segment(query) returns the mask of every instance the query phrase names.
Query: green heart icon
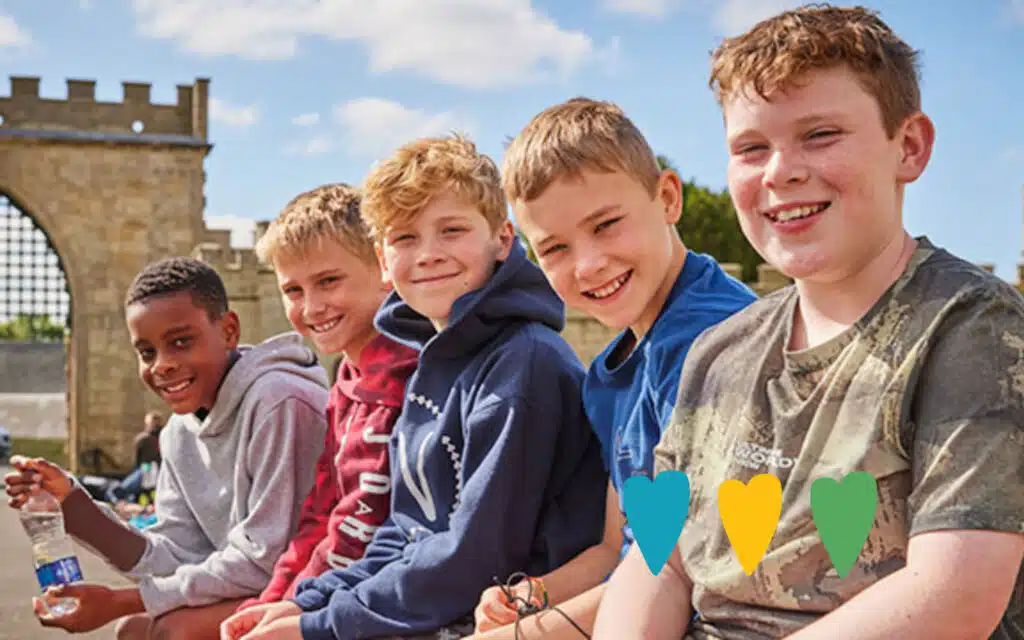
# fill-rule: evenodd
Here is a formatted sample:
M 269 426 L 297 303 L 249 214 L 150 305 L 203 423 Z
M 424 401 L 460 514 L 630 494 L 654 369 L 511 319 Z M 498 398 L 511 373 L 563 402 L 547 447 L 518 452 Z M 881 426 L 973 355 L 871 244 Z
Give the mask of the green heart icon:
M 844 577 L 849 573 L 866 542 L 875 518 L 877 507 L 877 484 L 875 478 L 867 472 L 855 472 L 848 474 L 841 483 L 831 478 L 820 478 L 812 484 L 810 495 L 812 515 L 820 537 L 839 576 Z

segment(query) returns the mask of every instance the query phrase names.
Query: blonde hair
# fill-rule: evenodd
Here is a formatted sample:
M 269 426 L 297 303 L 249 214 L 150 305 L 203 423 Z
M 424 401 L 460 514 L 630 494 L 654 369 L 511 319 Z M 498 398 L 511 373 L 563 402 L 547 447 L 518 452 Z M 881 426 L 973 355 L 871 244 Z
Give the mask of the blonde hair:
M 577 178 L 586 169 L 604 172 L 622 171 L 637 181 L 653 198 L 661 171 L 656 157 L 644 136 L 621 108 L 613 103 L 578 97 L 550 107 L 537 114 L 509 144 L 503 162 L 503 185 L 509 201 L 529 201 L 538 197 L 554 182 L 563 178 Z
M 710 83 L 721 105 L 737 92 L 751 89 L 765 101 L 775 92 L 796 85 L 807 72 L 846 65 L 856 74 L 862 85 L 878 102 L 886 134 L 892 137 L 905 119 L 920 110 L 921 102 L 917 61 L 919 54 L 893 32 L 875 11 L 860 7 L 836 7 L 829 5 L 815 4 L 784 12 L 760 22 L 742 35 L 724 40 L 712 55 Z
M 255 250 L 260 260 L 271 264 L 283 256 L 290 257 L 299 256 L 329 240 L 336 242 L 344 249 L 366 262 L 376 264 L 376 257 L 372 240 L 367 229 L 360 216 L 361 194 L 358 188 L 344 183 L 324 185 L 298 195 L 285 206 L 256 244 Z
M 446 137 L 424 138 L 405 144 L 392 156 L 373 169 L 364 182 L 362 216 L 375 238 L 380 238 L 391 226 L 408 222 L 426 208 L 436 197 L 451 193 L 463 203 L 476 207 L 488 222 L 493 231 L 508 219 L 507 204 L 502 190 L 499 169 L 490 157 L 477 151 L 476 144 L 458 134 Z

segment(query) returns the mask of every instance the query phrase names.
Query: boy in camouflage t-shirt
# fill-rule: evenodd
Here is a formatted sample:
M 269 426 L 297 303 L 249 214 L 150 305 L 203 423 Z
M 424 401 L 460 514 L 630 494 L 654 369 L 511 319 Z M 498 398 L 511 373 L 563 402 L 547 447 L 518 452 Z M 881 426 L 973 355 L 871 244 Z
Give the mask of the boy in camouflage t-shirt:
M 903 187 L 921 174 L 929 160 L 935 129 L 920 109 L 914 52 L 867 10 L 809 7 L 775 16 L 723 45 L 714 56 L 713 77 L 724 111 L 730 155 L 729 187 L 747 237 L 764 258 L 796 281 L 706 332 L 695 342 L 684 365 L 676 410 L 657 450 L 656 471 L 685 470 L 692 484 L 688 520 L 668 565 L 653 577 L 636 549 L 618 570 L 601 603 L 595 638 L 633 637 L 639 625 L 647 637 L 686 638 L 1024 638 L 1024 298 L 1005 282 L 905 231 L 901 215 Z M 879 503 L 868 538 L 850 573 L 840 578 L 822 542 L 811 511 L 811 483 L 820 478 L 841 479 L 858 470 L 876 478 Z M 723 528 L 718 501 L 719 485 L 732 478 L 746 483 L 759 474 L 775 475 L 782 485 L 782 514 L 768 550 L 752 575 L 746 575 Z

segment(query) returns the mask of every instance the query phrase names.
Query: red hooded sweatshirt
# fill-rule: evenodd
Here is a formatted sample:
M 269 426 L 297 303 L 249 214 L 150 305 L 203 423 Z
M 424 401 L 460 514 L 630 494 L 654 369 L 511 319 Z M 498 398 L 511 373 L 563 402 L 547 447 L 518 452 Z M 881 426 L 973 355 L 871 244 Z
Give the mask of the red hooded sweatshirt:
M 328 428 L 322 454 L 317 464 L 315 484 L 302 505 L 297 531 L 275 566 L 271 580 L 258 598 L 248 600 L 238 610 L 255 604 L 275 602 L 293 597 L 297 584 L 303 579 L 316 577 L 329 570 L 342 568 L 361 558 L 374 533 L 387 517 L 390 506 L 390 471 L 388 443 L 393 426 L 402 406 L 406 381 L 416 368 L 418 352 L 379 335 L 365 347 L 360 356 L 362 368 L 358 369 L 346 356 L 341 365 L 327 405 Z

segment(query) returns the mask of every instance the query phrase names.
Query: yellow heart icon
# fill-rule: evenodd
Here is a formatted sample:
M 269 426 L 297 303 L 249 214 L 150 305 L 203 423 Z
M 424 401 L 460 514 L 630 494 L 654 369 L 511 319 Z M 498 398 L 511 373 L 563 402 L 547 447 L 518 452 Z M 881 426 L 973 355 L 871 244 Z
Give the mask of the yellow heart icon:
M 779 479 L 772 474 L 761 474 L 751 479 L 748 485 L 734 479 L 725 481 L 720 485 L 718 495 L 718 506 L 724 529 L 746 574 L 751 576 L 765 554 L 778 525 L 782 504 L 782 491 Z

